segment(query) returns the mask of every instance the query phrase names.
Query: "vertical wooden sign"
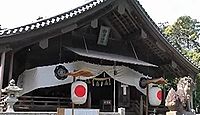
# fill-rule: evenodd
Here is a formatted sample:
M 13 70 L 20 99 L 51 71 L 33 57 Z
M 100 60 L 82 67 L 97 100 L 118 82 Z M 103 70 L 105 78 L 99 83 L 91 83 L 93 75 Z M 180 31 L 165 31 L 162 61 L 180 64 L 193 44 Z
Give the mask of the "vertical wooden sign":
M 118 106 L 121 107 L 129 107 L 130 105 L 130 86 L 127 85 L 122 83 L 119 83 L 118 86 Z

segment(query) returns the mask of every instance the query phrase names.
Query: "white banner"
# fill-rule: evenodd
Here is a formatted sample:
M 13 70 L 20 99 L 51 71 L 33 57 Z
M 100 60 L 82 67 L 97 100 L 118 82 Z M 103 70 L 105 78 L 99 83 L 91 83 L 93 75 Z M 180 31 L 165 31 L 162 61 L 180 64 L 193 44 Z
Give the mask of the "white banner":
M 81 61 L 76 61 L 76 62 L 60 64 L 48 66 L 38 67 L 28 70 L 26 70 L 20 75 L 17 83 L 20 88 L 23 88 L 23 92 L 22 90 L 21 94 L 22 95 L 36 89 L 41 88 L 56 86 L 65 84 L 72 83 L 73 79 L 73 77 L 69 76 L 66 79 L 62 80 L 58 80 L 55 76 L 54 71 L 56 67 L 56 66 L 61 65 L 65 66 L 65 67 L 69 72 L 73 72 L 75 70 L 86 69 L 92 72 L 94 76 L 88 77 L 81 77 L 80 75 L 79 79 L 85 80 L 88 79 L 93 78 L 99 75 L 103 72 L 105 71 L 110 77 L 118 81 L 119 82 L 132 86 L 134 86 L 140 91 L 145 94 L 145 90 L 141 88 L 140 89 L 139 82 L 140 78 L 143 77 L 148 77 L 134 70 L 124 66 L 115 66 L 117 75 L 114 75 L 114 71 L 113 66 L 106 66 L 94 64 L 89 63 Z

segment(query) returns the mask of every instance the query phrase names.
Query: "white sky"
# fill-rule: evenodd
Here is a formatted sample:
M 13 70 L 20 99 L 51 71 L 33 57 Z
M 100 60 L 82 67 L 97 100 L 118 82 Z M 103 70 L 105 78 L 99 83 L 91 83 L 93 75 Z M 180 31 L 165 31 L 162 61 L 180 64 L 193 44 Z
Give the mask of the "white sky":
M 171 24 L 175 22 L 178 17 L 186 15 L 191 16 L 191 18 L 196 19 L 199 21 L 200 21 L 200 0 L 139 0 L 140 2 L 143 6 L 152 19 L 157 23 L 164 22 L 169 22 L 169 24 Z
M 0 0 L 0 25 L 2 25 L 2 28 L 12 28 L 20 26 L 31 23 L 36 21 L 36 19 L 40 16 L 46 18 L 54 16 L 65 12 L 84 4 L 85 3 L 90 1 L 92 0 Z
M 23 25 L 28 24 L 35 21 L 40 16 L 47 18 L 68 11 L 68 10 L 79 6 L 91 0 L 0 0 L 0 25 L 2 25 L 2 28 L 12 28 Z M 143 6 L 152 19 L 157 23 L 162 22 L 169 22 L 171 23 L 175 21 L 179 16 L 188 15 L 200 21 L 200 0 L 139 0 L 140 2 Z

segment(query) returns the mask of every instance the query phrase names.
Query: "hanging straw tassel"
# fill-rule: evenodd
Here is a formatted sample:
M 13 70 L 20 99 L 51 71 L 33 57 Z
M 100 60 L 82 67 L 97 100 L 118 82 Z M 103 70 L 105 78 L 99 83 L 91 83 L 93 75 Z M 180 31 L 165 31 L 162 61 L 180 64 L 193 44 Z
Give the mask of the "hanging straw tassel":
M 94 82 L 94 78 L 92 81 L 92 86 L 95 86 Z
M 109 78 L 109 85 L 111 85 L 111 80 Z
M 105 80 L 105 84 L 103 85 L 108 85 L 108 80 Z
M 103 81 L 101 81 L 101 88 L 103 85 Z
M 91 82 L 89 78 L 87 81 L 88 84 L 91 84 Z
M 99 86 L 100 85 L 98 81 L 96 81 L 96 86 Z

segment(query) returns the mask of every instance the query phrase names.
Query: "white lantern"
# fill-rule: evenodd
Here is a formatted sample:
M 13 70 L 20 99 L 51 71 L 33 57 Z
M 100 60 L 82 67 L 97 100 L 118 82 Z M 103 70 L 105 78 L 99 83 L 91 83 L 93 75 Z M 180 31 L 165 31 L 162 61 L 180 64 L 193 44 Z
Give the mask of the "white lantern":
M 162 90 L 160 88 L 156 87 L 150 87 L 149 90 L 149 101 L 150 105 L 155 106 L 159 106 L 161 104 L 162 100 Z
M 85 82 L 79 81 L 75 81 L 77 82 L 72 83 L 71 88 L 71 98 L 73 103 L 76 104 L 84 104 L 86 102 L 87 98 L 87 84 Z

